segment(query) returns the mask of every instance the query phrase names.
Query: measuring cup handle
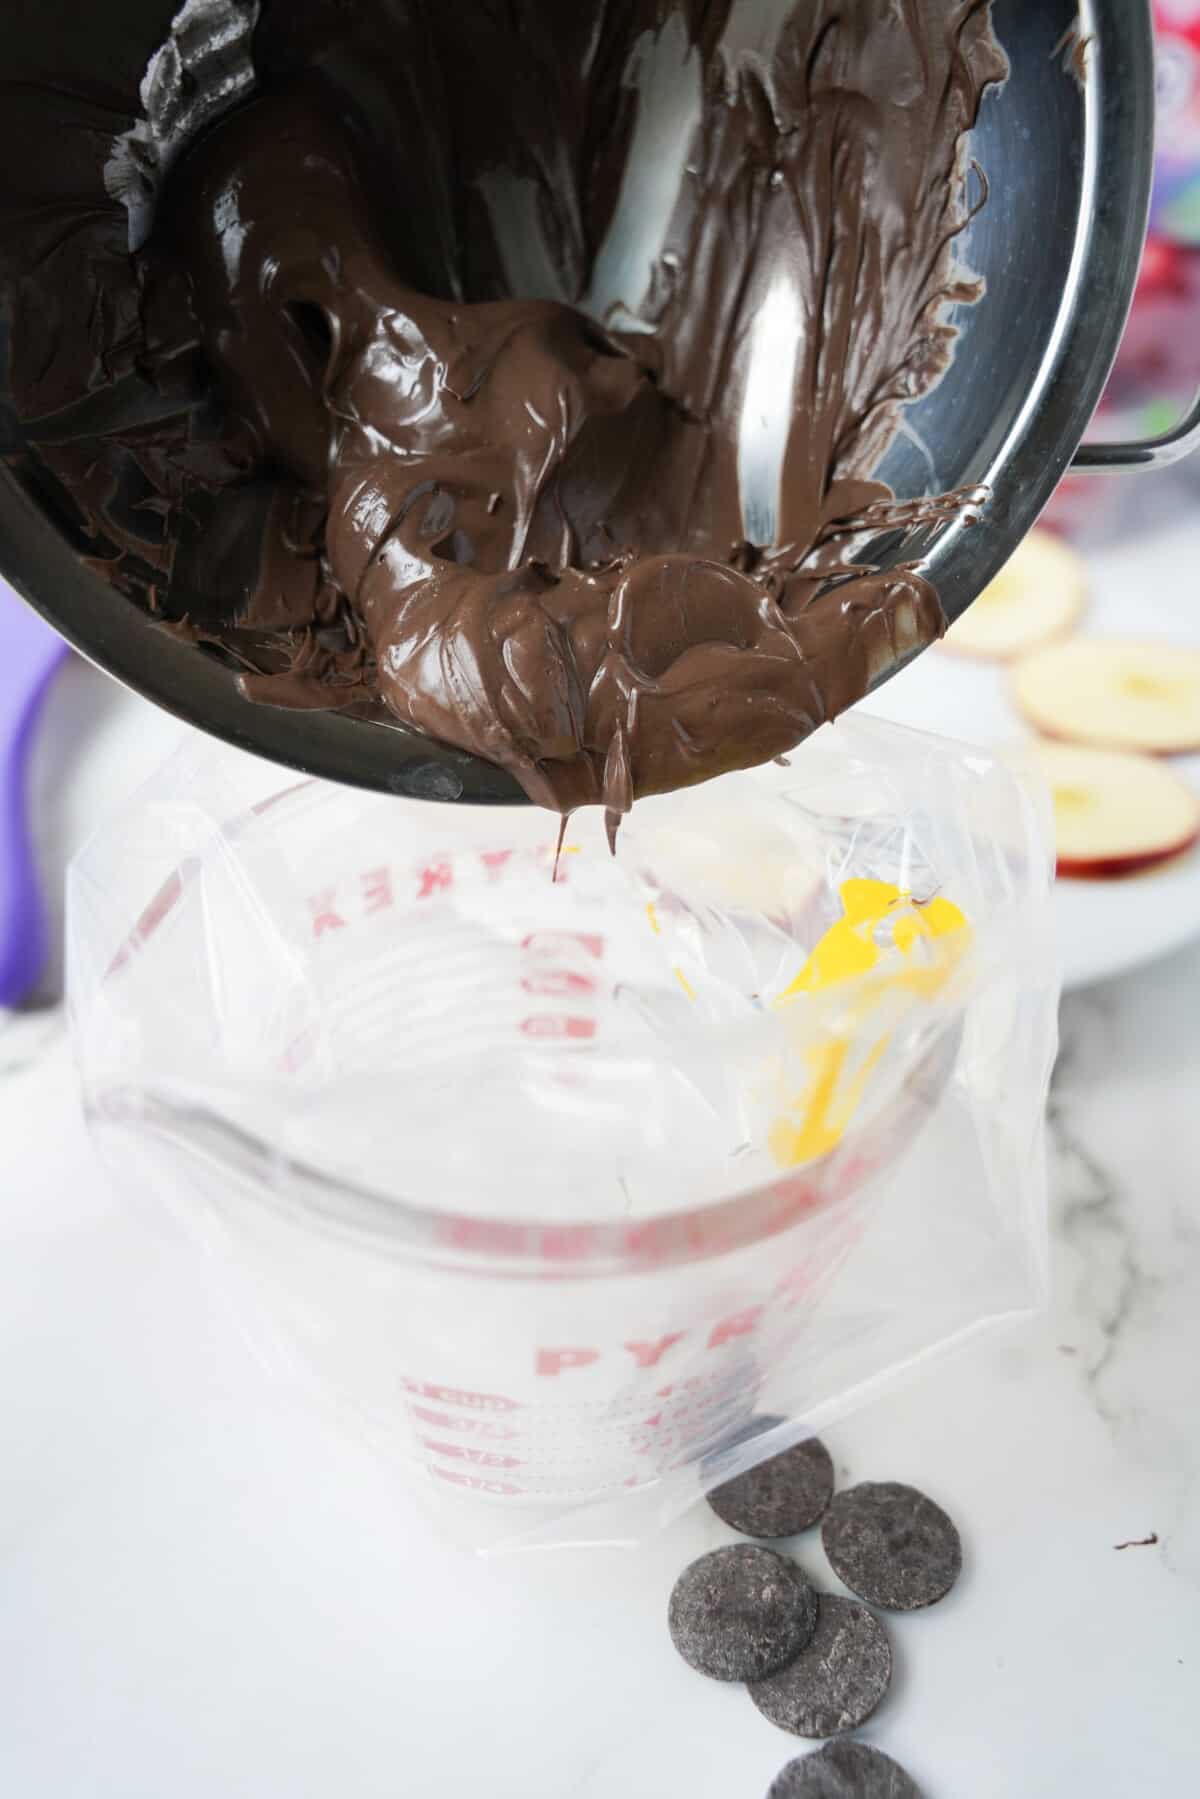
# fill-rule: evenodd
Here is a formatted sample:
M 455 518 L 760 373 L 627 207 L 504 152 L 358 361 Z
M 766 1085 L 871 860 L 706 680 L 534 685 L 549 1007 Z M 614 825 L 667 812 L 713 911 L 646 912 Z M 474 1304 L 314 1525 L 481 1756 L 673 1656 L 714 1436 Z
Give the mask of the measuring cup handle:
M 1166 468 L 1180 461 L 1195 450 L 1200 450 L 1200 391 L 1198 391 L 1189 410 L 1174 428 L 1155 437 L 1134 441 L 1083 443 L 1071 462 L 1071 472 L 1122 472 Z

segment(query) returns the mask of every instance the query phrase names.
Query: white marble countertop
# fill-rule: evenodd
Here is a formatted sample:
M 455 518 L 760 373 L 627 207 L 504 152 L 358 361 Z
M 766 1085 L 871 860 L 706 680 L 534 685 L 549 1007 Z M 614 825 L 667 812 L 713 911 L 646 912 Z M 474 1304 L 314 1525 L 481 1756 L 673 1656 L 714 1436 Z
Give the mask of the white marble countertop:
M 380 1465 L 335 1435 L 252 1357 L 195 1252 L 171 1232 L 157 1233 L 94 1164 L 79 1117 L 61 1012 L 52 1007 L 0 1025 L 0 1792 L 26 1799 L 392 1799 L 399 1793 L 461 1799 L 758 1799 L 798 1744 L 771 1729 L 740 1692 L 706 1683 L 678 1663 L 664 1630 L 665 1594 L 687 1558 L 725 1536 L 703 1506 L 649 1549 L 476 1562 L 437 1548 Z M 1148 1799 L 1200 1791 L 1200 1432 L 1193 1388 L 1200 1357 L 1200 947 L 1068 1000 L 1052 1115 L 1055 1294 L 1052 1315 L 1018 1336 L 981 1344 L 828 1433 L 844 1478 L 909 1478 L 943 1501 L 962 1525 L 968 1561 L 956 1592 L 932 1613 L 895 1620 L 898 1678 L 865 1735 L 899 1757 L 930 1799 Z M 46 859 L 61 858 L 114 772 L 106 735 L 128 702 L 83 669 L 69 670 L 62 706 L 91 732 L 86 765 L 59 732 L 56 768 L 39 769 Z M 176 729 L 146 717 L 150 760 Z M 805 1541 L 799 1558 L 824 1577 L 820 1547 Z

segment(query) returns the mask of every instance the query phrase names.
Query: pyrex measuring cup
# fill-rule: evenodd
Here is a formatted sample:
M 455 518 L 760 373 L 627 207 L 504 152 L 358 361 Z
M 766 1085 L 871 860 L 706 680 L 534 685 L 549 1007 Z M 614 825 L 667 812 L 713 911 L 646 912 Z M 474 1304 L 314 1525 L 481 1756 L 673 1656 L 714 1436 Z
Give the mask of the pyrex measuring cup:
M 554 824 L 538 814 L 405 806 L 308 782 L 277 792 L 278 774 L 193 746 L 77 862 L 71 878 L 70 985 L 89 1113 L 104 1153 L 221 1247 L 253 1316 L 319 1375 L 346 1417 L 398 1453 L 432 1493 L 484 1503 L 487 1522 L 465 1526 L 474 1542 L 559 1533 L 635 1534 L 757 1449 L 733 1449 L 756 1416 L 808 1423 L 884 1371 L 1034 1299 L 1040 1281 L 1038 1119 L 1053 1033 L 1053 977 L 1043 956 L 1046 864 L 1030 796 L 1000 765 L 900 731 L 860 724 L 828 735 L 797 767 L 638 807 L 612 860 L 594 818 L 570 826 L 554 881 Z M 897 1202 L 895 1173 L 924 1129 L 944 1178 Z

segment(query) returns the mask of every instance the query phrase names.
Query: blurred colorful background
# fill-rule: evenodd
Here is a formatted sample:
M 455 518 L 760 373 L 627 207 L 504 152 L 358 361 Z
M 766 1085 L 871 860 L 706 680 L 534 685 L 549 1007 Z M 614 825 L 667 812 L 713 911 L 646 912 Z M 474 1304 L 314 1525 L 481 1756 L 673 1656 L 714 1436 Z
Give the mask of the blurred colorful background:
M 1133 311 L 1119 358 L 1092 432 L 1095 436 L 1111 438 L 1156 434 L 1176 424 L 1200 382 L 1200 0 L 1155 0 L 1154 13 L 1157 38 L 1157 125 L 1156 168 L 1149 234 Z M 1072 478 L 1063 483 L 1044 521 L 1064 530 L 1095 528 L 1100 519 L 1124 516 L 1127 501 L 1137 507 L 1149 497 L 1144 491 L 1116 479 Z M 1200 489 L 1200 470 L 1191 459 L 1196 488 Z

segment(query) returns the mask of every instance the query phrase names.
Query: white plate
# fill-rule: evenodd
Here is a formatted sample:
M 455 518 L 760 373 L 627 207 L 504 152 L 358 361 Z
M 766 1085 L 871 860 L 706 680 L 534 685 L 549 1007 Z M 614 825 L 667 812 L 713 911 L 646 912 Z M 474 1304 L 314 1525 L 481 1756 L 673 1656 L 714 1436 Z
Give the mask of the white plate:
M 1110 881 L 1063 880 L 1057 885 L 1056 902 L 1065 984 L 1069 989 L 1120 974 L 1178 948 L 1200 932 L 1200 847 L 1181 858 L 1139 876 Z M 1094 636 L 1159 639 L 1200 647 L 1200 520 L 1193 524 L 1093 552 L 1088 556 L 1091 599 L 1079 633 Z M 879 716 L 974 743 L 1005 744 L 1030 735 L 1008 696 L 1009 672 L 1001 665 L 972 660 L 937 649 L 928 652 L 871 698 L 866 709 Z M 1171 764 L 1200 790 L 1200 755 L 1175 759 Z

